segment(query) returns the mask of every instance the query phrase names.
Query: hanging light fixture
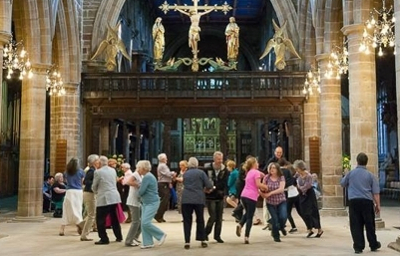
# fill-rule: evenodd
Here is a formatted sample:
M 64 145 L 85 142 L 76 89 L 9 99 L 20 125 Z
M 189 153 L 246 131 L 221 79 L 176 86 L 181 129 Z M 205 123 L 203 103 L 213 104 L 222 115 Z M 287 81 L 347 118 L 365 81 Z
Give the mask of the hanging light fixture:
M 334 77 L 339 80 L 343 74 L 347 74 L 348 70 L 348 56 L 349 54 L 347 48 L 347 41 L 345 38 L 343 41 L 343 47 L 335 46 L 331 53 L 329 58 L 329 62 L 327 66 L 328 69 L 325 72 L 324 76 L 329 79 Z
M 50 96 L 54 95 L 59 96 L 64 96 L 66 93 L 62 79 L 61 74 L 55 66 L 52 66 L 51 68 L 47 70 L 46 83 L 46 89 L 49 93 Z
M 383 52 L 382 48 L 391 47 L 393 48 L 395 54 L 396 54 L 395 45 L 395 38 L 394 29 L 396 18 L 395 20 L 394 13 L 392 5 L 388 10 L 385 4 L 385 0 L 382 0 L 382 8 L 379 10 L 373 9 L 370 13 L 370 18 L 366 21 L 364 29 L 363 36 L 359 49 L 360 52 L 364 52 L 366 54 L 370 54 L 371 47 L 374 49 L 379 47 L 378 56 L 383 56 Z M 368 32 L 372 30 L 372 36 Z M 377 15 L 377 18 L 374 16 Z
M 320 85 L 321 78 L 320 75 L 320 70 L 319 68 L 315 69 L 316 68 L 312 68 L 307 72 L 306 76 L 303 89 L 303 94 L 306 95 L 313 95 L 314 92 L 312 91 L 316 90 L 319 94 L 321 92 Z
M 21 80 L 27 75 L 29 79 L 33 76 L 31 69 L 31 64 L 29 60 L 28 54 L 24 48 L 23 41 L 17 43 L 11 38 L 8 44 L 5 45 L 3 51 L 3 69 L 7 70 L 7 74 L 6 78 L 11 80 L 12 76 L 15 71 L 19 71 L 19 79 Z

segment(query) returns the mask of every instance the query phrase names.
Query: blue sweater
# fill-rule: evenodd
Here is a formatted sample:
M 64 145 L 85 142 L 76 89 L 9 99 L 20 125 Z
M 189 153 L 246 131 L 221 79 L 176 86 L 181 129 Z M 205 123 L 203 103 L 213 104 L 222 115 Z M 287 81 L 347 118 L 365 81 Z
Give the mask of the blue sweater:
M 342 178 L 341 183 L 342 186 L 348 188 L 348 200 L 357 199 L 364 199 L 373 200 L 373 194 L 379 194 L 379 185 L 376 178 L 367 170 L 365 166 L 358 166 L 354 170 L 350 171 L 346 176 Z
M 150 204 L 159 201 L 158 188 L 158 184 L 157 180 L 152 173 L 148 172 L 145 176 L 144 174 L 141 185 L 139 189 L 139 194 L 141 198 L 142 203 L 145 204 Z

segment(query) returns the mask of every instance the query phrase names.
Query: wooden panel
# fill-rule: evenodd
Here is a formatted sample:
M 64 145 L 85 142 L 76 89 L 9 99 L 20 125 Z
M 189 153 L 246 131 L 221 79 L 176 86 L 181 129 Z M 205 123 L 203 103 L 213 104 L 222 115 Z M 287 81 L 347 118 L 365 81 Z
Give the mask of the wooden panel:
M 309 138 L 309 143 L 310 161 L 309 165 L 310 169 L 310 172 L 319 174 L 320 172 L 320 138 L 315 136 Z
M 58 139 L 56 142 L 56 154 L 55 171 L 56 173 L 59 172 L 63 173 L 65 171 L 67 159 L 66 160 L 67 154 L 67 140 L 63 139 Z

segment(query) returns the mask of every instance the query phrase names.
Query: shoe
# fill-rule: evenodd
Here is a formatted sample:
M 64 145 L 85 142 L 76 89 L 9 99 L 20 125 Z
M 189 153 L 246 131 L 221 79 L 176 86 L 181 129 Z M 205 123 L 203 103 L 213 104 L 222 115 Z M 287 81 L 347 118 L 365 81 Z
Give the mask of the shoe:
M 92 232 L 93 231 L 94 232 L 98 232 L 98 229 L 97 228 L 93 228 Z
M 139 246 L 139 245 L 133 242 L 134 243 L 129 244 L 125 244 L 126 247 L 134 247 Z
M 230 215 L 235 218 L 235 221 L 239 222 L 240 220 L 239 216 L 235 213 L 234 212 Z
M 316 236 L 314 237 L 316 238 L 320 238 L 324 232 L 323 230 L 319 232 L 318 232 Z
M 306 237 L 309 238 L 315 233 L 312 231 L 308 232 L 308 233 Z
M 104 241 L 100 240 L 94 243 L 94 244 L 98 245 L 102 245 L 109 244 L 109 241 Z
M 202 241 L 201 243 L 201 247 L 204 248 L 208 247 L 208 244 L 206 242 Z
M 93 239 L 86 238 L 82 238 L 81 236 L 80 241 L 93 241 Z
M 281 234 L 282 232 L 283 236 L 287 236 L 287 231 L 285 229 L 281 229 Z M 322 231 L 322 233 L 323 233 L 323 232 Z M 322 235 L 322 234 L 321 233 L 321 235 Z
M 164 243 L 167 236 L 168 235 L 164 233 L 164 234 L 159 241 L 158 245 L 160 246 L 164 244 L 162 243 Z
M 166 222 L 166 220 L 164 219 L 161 220 L 162 222 Z
M 297 228 L 294 228 L 290 229 L 289 233 L 292 234 L 298 231 Z
M 133 243 L 135 243 L 139 245 L 141 244 L 141 241 L 137 239 L 133 239 Z
M 205 241 L 209 241 L 208 234 L 205 239 Z
M 239 238 L 241 236 L 241 232 L 242 226 L 241 225 L 237 225 L 236 228 L 236 234 Z
M 116 242 L 122 242 L 123 240 L 121 237 L 120 239 L 116 239 Z
M 162 219 L 158 219 L 154 218 L 158 223 L 162 223 L 164 221 Z
M 125 222 L 124 223 L 128 224 L 132 222 L 131 218 L 127 218 Z
M 60 236 L 64 236 L 64 234 L 65 228 L 61 227 L 60 226 L 59 235 Z
M 184 249 L 188 250 L 189 248 L 190 250 L 190 245 L 191 244 L 187 243 L 184 245 Z
M 277 242 L 281 242 L 280 238 L 278 237 L 279 238 L 274 238 L 274 241 Z
M 153 245 L 143 245 L 139 248 L 143 249 L 147 249 L 152 248 L 155 246 Z
M 361 254 L 363 251 L 364 250 L 355 250 L 355 254 Z
M 266 225 L 266 226 L 261 229 L 263 230 L 267 230 L 268 229 L 268 225 Z
M 82 227 L 81 227 L 78 225 L 76 225 L 78 234 L 81 235 L 82 233 Z
M 244 243 L 247 244 L 249 244 L 249 238 L 247 237 L 245 237 Z
M 259 219 L 257 219 L 253 224 L 253 225 L 257 225 L 261 224 L 261 220 Z
M 381 244 L 378 240 L 377 242 L 377 246 L 372 248 L 371 246 L 371 251 L 374 252 L 381 248 Z
M 216 238 L 214 239 L 218 242 L 216 243 L 224 243 L 224 241 L 220 238 Z

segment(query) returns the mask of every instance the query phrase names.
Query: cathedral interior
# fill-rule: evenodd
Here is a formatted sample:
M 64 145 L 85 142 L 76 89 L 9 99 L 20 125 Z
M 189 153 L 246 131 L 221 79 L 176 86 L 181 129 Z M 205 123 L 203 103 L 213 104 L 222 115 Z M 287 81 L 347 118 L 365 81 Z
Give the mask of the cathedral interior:
M 138 160 L 146 159 L 157 165 L 157 154 L 165 152 L 168 156 L 171 169 L 177 169 L 180 160 L 195 156 L 203 163 L 212 160 L 213 151 L 221 150 L 227 159 L 243 162 L 247 155 L 255 155 L 262 164 L 272 156 L 275 148 L 281 146 L 287 160 L 305 159 L 312 173 L 317 173 L 323 189 L 322 209 L 333 215 L 343 213 L 343 191 L 339 183 L 343 173 L 343 156 L 350 157 L 352 166 L 356 166 L 355 157 L 361 151 L 369 156 L 368 169 L 378 177 L 382 189 L 393 189 L 399 180 L 397 103 L 400 90 L 400 56 L 395 54 L 400 46 L 399 30 L 400 3 L 396 1 L 348 0 L 166 0 L 139 1 L 135 0 L 29 0 L 2 0 L 0 4 L 0 59 L 2 64 L 0 99 L 0 198 L 18 194 L 18 216 L 34 218 L 42 215 L 41 192 L 44 175 L 64 171 L 66 162 L 72 157 L 78 157 L 84 167 L 88 154 L 121 155 L 133 166 Z M 155 22 L 159 16 L 162 29 L 162 41 L 156 41 Z M 227 33 L 230 22 L 236 23 L 237 40 Z M 390 19 L 379 14 L 382 10 L 391 12 Z

